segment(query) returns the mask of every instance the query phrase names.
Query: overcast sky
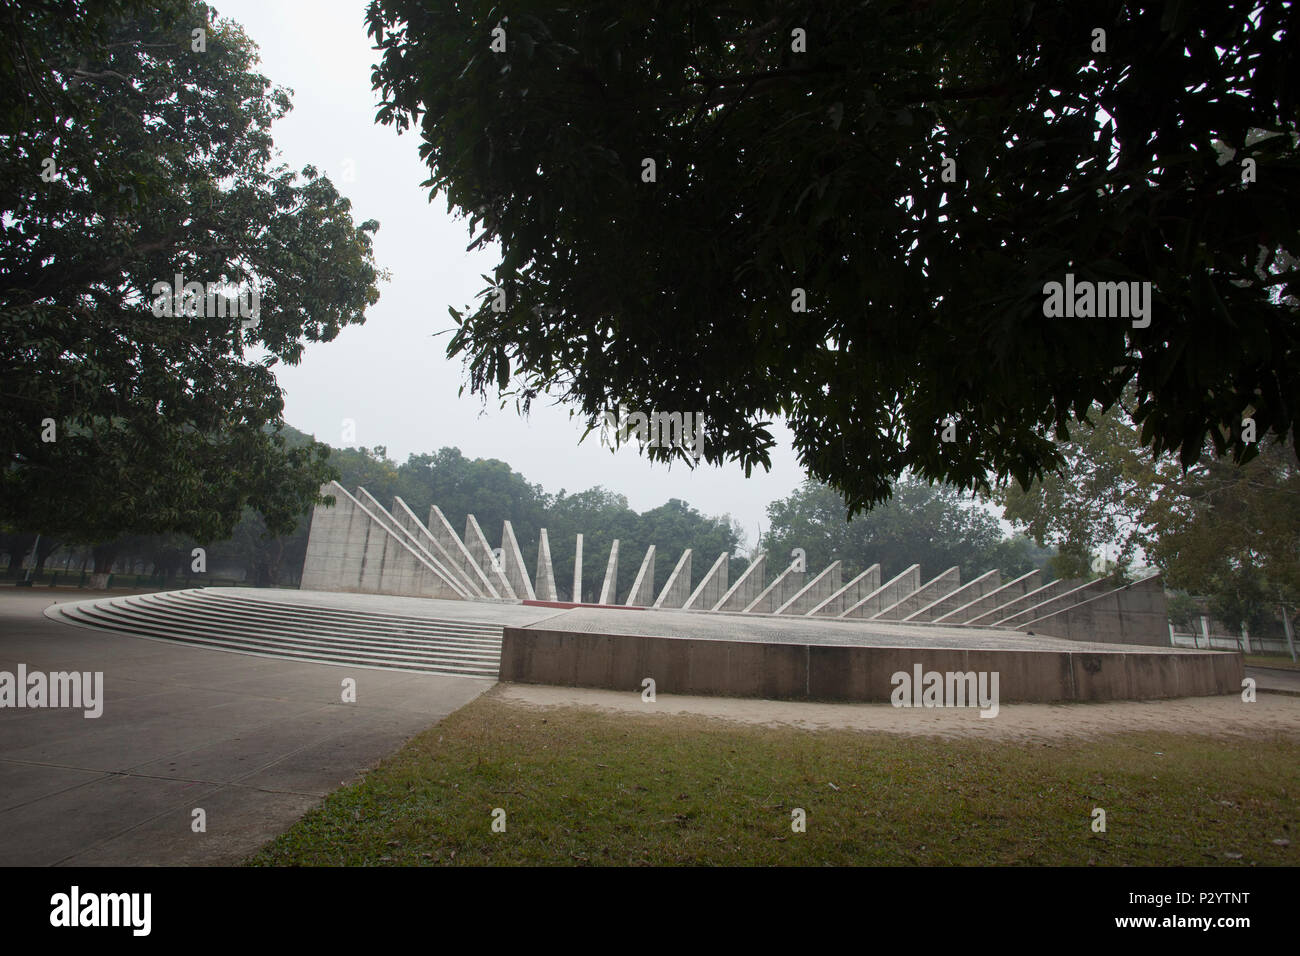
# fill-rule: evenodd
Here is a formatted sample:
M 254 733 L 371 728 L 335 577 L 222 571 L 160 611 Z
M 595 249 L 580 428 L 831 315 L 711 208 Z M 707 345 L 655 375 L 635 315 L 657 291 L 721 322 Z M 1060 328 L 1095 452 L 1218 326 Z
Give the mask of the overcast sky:
M 309 163 L 324 171 L 353 204 L 354 221 L 376 219 L 382 225 L 375 238 L 375 264 L 393 273 L 363 326 L 346 329 L 332 342 L 307 347 L 301 365 L 279 370 L 288 423 L 334 445 L 386 446 L 393 459 L 454 445 L 469 457 L 500 458 L 549 492 L 577 492 L 598 484 L 625 495 L 638 512 L 679 497 L 710 516 L 728 513 L 741 521 L 751 546 L 760 525 L 766 530 L 766 504 L 789 494 L 804 478 L 784 427 L 777 426 L 772 470 L 746 478 L 740 466 L 685 468 L 650 464 L 631 447 L 614 454 L 600 445 L 595 432 L 579 446 L 583 426 L 563 406 L 535 405 L 528 419 L 457 391 L 466 379 L 462 364 L 444 357 L 448 335 L 434 336 L 452 326 L 447 307 L 470 304 L 497 260 L 497 249 L 467 253 L 468 222 L 451 216 L 442 197 L 432 200 L 420 184 L 430 173 L 418 157 L 419 135 L 375 124 L 376 100 L 369 79 L 374 56 L 364 25 L 365 0 L 228 0 L 214 4 L 220 15 L 240 22 L 261 51 L 260 69 L 273 83 L 293 89 L 293 111 L 272 129 L 284 162 L 297 169 Z M 355 421 L 355 443 L 342 440 L 342 420 Z

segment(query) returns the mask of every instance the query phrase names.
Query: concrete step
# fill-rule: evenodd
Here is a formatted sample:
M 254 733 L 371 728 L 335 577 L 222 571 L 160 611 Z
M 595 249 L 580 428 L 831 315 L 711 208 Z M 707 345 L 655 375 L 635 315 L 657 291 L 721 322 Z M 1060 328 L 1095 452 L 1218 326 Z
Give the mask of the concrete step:
M 500 627 L 496 627 L 496 643 L 482 637 L 483 625 L 474 624 L 474 636 L 460 639 L 443 626 L 426 636 L 367 633 L 366 623 L 352 612 L 352 632 L 323 631 L 319 622 L 294 620 L 293 614 L 249 615 L 243 620 L 231 620 L 228 612 L 217 619 L 217 608 L 178 591 L 167 597 L 156 595 L 129 596 L 57 606 L 55 610 L 65 619 L 81 625 L 198 646 L 278 658 L 365 667 L 495 678 L 499 671 Z M 422 619 L 404 619 L 420 625 Z M 271 602 L 245 602 L 258 605 Z M 437 622 L 443 625 L 461 622 Z
M 178 590 L 147 595 L 152 597 L 201 602 L 213 606 L 226 606 L 232 609 L 247 608 L 269 614 L 284 613 L 299 619 L 344 622 L 363 622 L 372 629 L 449 629 L 461 632 L 478 632 L 493 634 L 500 632 L 500 625 L 487 623 L 395 615 L 274 600 L 256 600 L 224 593 L 224 588 Z
M 474 673 L 480 676 L 492 676 L 493 665 L 487 662 L 450 655 L 396 651 L 385 652 L 336 647 L 328 643 L 314 645 L 274 638 L 226 633 L 214 633 L 172 625 L 160 625 L 130 614 L 119 608 L 82 605 L 64 612 L 65 617 L 95 626 L 167 640 L 300 659 L 372 667 L 389 667 L 426 671 L 450 668 L 455 673 Z
M 258 640 L 236 637 L 218 637 L 157 627 L 138 620 L 125 620 L 106 614 L 100 609 L 82 607 L 62 613 L 65 618 L 87 626 L 196 646 L 277 658 L 362 667 L 492 678 L 496 676 L 497 669 L 490 665 L 472 664 L 408 655 L 385 655 L 338 651 L 326 647 L 306 648 L 275 641 Z
M 269 627 L 263 622 L 249 621 L 232 623 L 208 618 L 202 612 L 146 604 L 137 598 L 125 598 L 112 609 L 104 609 L 104 613 L 129 611 L 132 619 L 141 620 L 164 628 L 171 627 L 199 633 L 245 637 L 256 640 L 272 639 L 305 646 L 322 646 L 337 650 L 353 649 L 368 652 L 383 651 L 417 653 L 448 653 L 452 656 L 488 660 L 499 658 L 499 642 L 493 646 L 485 646 L 479 641 L 458 643 L 446 637 L 424 640 L 412 638 L 396 639 L 386 637 L 378 638 L 362 634 L 351 636 L 331 634 L 315 634 L 307 630 L 278 625 Z
M 386 631 L 373 628 L 361 621 L 342 624 L 328 624 L 302 621 L 291 615 L 264 615 L 259 612 L 234 611 L 220 605 L 208 606 L 192 600 L 167 599 L 152 595 L 138 595 L 131 601 L 132 605 L 147 610 L 160 611 L 181 618 L 195 618 L 202 622 L 226 624 L 233 627 L 265 627 L 277 631 L 298 633 L 314 637 L 335 636 L 345 640 L 363 639 L 384 641 L 399 645 L 408 641 L 423 643 L 446 641 L 458 646 L 479 646 L 486 649 L 499 647 L 501 628 L 496 628 L 495 633 L 477 631 L 467 634 L 445 627 L 423 631 L 416 628 Z

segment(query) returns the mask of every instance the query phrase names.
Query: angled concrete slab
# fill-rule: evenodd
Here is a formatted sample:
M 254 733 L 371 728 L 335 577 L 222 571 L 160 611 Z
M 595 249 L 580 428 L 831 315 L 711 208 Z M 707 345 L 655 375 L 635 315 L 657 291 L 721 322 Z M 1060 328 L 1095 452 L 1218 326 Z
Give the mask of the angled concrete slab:
M 1033 620 L 1046 616 L 1080 603 L 1098 595 L 1113 591 L 1121 585 L 1117 578 L 1109 576 L 1080 584 L 1045 600 L 1029 606 L 1013 615 L 999 620 L 995 626 L 1014 628 Z
M 1035 570 L 1019 577 L 997 588 L 942 616 L 935 619 L 935 623 L 963 624 L 1006 604 L 1041 586 L 1041 572 Z
M 418 541 L 426 553 L 430 554 L 461 586 L 467 597 L 479 598 L 489 596 L 475 579 L 465 574 L 456 556 L 448 552 L 425 524 L 420 520 L 400 497 L 395 497 L 390 513 L 393 517 L 414 539 Z
M 730 553 L 722 552 L 683 605 L 683 609 L 692 610 L 709 610 L 720 600 L 729 587 L 727 586 Z
M 617 584 L 617 575 L 620 539 L 613 539 L 598 603 L 604 605 L 611 605 L 615 603 L 615 591 Z
M 502 597 L 491 580 L 475 560 L 464 543 L 454 530 L 440 509 L 435 505 L 430 508 L 429 519 L 426 526 L 434 537 L 452 557 L 455 564 L 459 567 L 466 578 L 472 579 L 485 597 L 497 599 Z
M 880 585 L 881 570 L 878 563 L 871 566 L 834 592 L 828 597 L 805 612 L 805 616 L 838 616 L 878 589 Z
M 970 582 L 940 597 L 903 619 L 910 622 L 930 622 L 954 610 L 967 604 L 972 600 L 998 589 L 1001 585 L 1000 571 L 992 570 L 979 576 Z
M 540 600 L 556 602 L 558 597 L 547 532 L 547 528 L 540 528 L 539 533 L 538 554 L 536 576 L 536 593 Z
M 806 584 L 797 593 L 776 609 L 775 613 L 804 615 L 813 608 L 823 603 L 841 588 L 841 561 L 835 561 Z
M 638 571 L 627 599 L 624 603 L 625 606 L 632 606 L 645 607 L 650 605 L 654 597 L 654 583 L 655 545 L 650 545 Z
M 882 609 L 875 617 L 880 620 L 902 621 L 910 614 L 934 600 L 947 594 L 960 585 L 960 570 L 955 566 L 944 571 L 915 591 L 904 596 L 892 606 Z
M 984 626 L 994 626 L 997 621 L 1013 616 L 1026 609 L 1045 602 L 1051 598 L 1076 588 L 1084 582 L 1076 579 L 1057 579 L 1057 580 L 1030 590 L 1019 597 L 1014 598 L 983 614 L 966 622 L 971 625 Z
M 505 573 L 503 560 L 499 561 L 496 555 L 490 547 L 473 513 L 466 515 L 466 526 L 464 540 L 469 553 L 482 572 L 491 580 L 501 597 L 509 599 L 520 599 Z
M 409 542 L 409 535 L 393 530 L 395 525 L 390 518 L 383 519 L 335 481 L 322 490 L 336 499 L 333 506 L 317 505 L 313 512 L 303 575 L 304 586 L 318 589 L 383 594 L 406 594 L 444 598 L 459 598 L 464 596 L 459 585 Z
M 1151 646 L 1170 646 L 1168 611 L 1162 578 L 1156 574 L 1109 592 L 1094 595 L 1083 601 L 1033 619 L 1019 626 L 1020 630 L 1073 640 Z
M 671 573 L 653 606 L 657 608 L 666 607 L 676 609 L 684 605 L 690 593 L 691 565 L 692 549 L 687 548 L 684 552 Z
M 763 589 L 766 561 L 766 553 L 760 552 L 736 581 L 715 604 L 712 611 L 741 611 L 753 601 Z
M 523 560 L 521 552 L 510 521 L 506 519 L 503 523 L 501 552 L 503 556 L 504 570 L 516 595 L 522 599 L 536 600 L 537 596 Z
M 742 610 L 746 613 L 772 613 L 801 590 L 807 573 L 802 570 L 803 564 L 802 559 L 796 559 L 769 584 Z
M 873 618 L 880 610 L 893 605 L 905 595 L 915 592 L 920 586 L 920 565 L 913 564 L 879 587 L 849 606 L 839 614 L 837 618 Z

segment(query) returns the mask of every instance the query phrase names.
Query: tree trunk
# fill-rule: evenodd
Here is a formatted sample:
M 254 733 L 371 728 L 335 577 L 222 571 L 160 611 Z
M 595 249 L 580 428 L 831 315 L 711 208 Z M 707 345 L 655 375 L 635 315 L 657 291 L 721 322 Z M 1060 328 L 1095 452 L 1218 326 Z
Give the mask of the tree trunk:
M 33 577 L 40 575 L 49 556 L 60 546 L 60 542 L 55 539 L 43 536 L 36 550 Z
M 34 534 L 22 534 L 10 536 L 7 571 L 14 572 L 20 569 L 27 554 L 38 537 Z
M 91 587 L 97 589 L 106 589 L 116 557 L 118 548 L 115 543 L 96 545 L 92 550 L 94 564 L 91 579 Z
M 272 543 L 271 556 L 269 564 L 268 585 L 275 586 L 279 584 L 284 545 L 282 539 L 277 537 Z

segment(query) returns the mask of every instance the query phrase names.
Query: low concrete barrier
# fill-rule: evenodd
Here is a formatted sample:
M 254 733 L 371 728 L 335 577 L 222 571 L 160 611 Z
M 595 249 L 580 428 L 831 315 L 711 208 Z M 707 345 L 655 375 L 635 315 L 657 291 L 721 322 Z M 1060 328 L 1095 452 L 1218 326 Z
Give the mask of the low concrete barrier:
M 639 692 L 644 678 L 654 678 L 657 693 L 839 701 L 889 701 L 894 672 L 909 672 L 919 663 L 925 671 L 951 672 L 998 671 L 1002 702 L 1096 701 L 1214 695 L 1240 692 L 1244 670 L 1240 653 L 1115 650 L 969 649 L 777 643 L 609 634 L 527 627 L 504 628 L 499 679 L 506 681 L 633 691 Z

